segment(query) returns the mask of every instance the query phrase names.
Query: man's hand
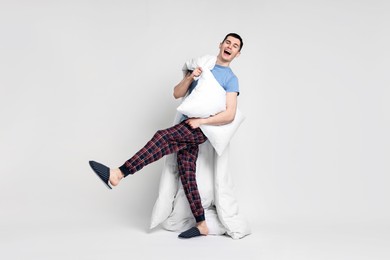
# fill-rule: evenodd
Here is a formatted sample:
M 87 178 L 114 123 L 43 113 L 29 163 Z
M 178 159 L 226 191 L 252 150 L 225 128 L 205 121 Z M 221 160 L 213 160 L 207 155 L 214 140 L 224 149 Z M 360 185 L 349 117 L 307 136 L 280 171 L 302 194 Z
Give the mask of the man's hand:
M 200 76 L 202 72 L 202 68 L 201 67 L 197 67 L 191 74 L 192 79 L 193 78 L 195 77 L 199 77 Z
M 195 129 L 199 127 L 202 123 L 203 119 L 201 118 L 192 118 L 188 119 L 184 122 L 187 124 L 193 129 Z

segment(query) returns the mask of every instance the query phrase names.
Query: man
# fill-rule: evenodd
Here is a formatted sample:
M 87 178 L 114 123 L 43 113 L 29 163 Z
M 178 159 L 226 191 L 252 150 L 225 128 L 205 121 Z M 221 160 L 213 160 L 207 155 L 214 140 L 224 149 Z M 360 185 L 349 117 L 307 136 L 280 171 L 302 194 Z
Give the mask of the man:
M 207 138 L 198 126 L 205 124 L 210 125 L 222 125 L 227 124 L 233 121 L 235 116 L 239 91 L 238 79 L 229 67 L 234 58 L 238 57 L 243 46 L 242 38 L 237 34 L 233 33 L 229 33 L 219 45 L 219 53 L 214 67 L 211 71 L 214 76 L 219 83 L 226 91 L 226 110 L 208 118 L 184 118 L 182 122 L 170 128 L 157 131 L 150 141 L 139 151 L 121 166 L 115 169 L 111 169 L 102 164 L 92 161 L 89 162 L 91 167 L 101 180 L 111 189 L 111 185 L 116 187 L 123 178 L 140 170 L 145 166 L 159 159 L 168 154 L 176 152 L 177 156 L 178 170 L 182 184 L 192 212 L 197 223 L 196 226 L 180 234 L 179 238 L 189 238 L 208 234 L 208 230 L 200 197 L 197 186 L 195 173 L 196 169 L 196 162 L 198 155 L 199 145 L 205 142 Z M 173 95 L 177 99 L 185 96 L 188 91 L 192 91 L 196 86 L 197 82 L 194 78 L 200 76 L 203 69 L 199 67 L 191 72 L 188 72 L 180 82 L 175 86 Z

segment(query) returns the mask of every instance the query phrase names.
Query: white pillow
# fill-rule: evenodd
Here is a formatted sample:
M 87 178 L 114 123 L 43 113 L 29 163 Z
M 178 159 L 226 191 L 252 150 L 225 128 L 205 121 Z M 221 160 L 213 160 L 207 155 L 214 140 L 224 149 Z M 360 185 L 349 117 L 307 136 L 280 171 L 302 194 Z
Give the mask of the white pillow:
M 179 112 L 189 117 L 195 117 L 206 118 L 210 116 L 214 115 L 225 110 L 226 108 L 226 93 L 222 86 L 218 82 L 212 74 L 210 70 L 204 69 L 198 81 L 197 85 L 193 90 L 190 95 L 186 97 L 179 107 L 177 109 Z
M 231 139 L 241 124 L 245 119 L 245 118 L 241 111 L 237 108 L 235 117 L 232 123 L 217 126 L 207 125 L 201 125 L 200 127 L 202 131 L 206 136 L 216 151 L 219 156 L 221 156 L 223 152 L 229 143 Z

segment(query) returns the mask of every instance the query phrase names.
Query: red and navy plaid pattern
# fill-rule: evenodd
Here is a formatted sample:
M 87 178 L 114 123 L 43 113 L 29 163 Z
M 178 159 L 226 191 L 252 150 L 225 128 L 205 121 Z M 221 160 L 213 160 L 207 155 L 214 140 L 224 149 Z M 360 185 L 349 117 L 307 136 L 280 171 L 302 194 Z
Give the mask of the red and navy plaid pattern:
M 131 158 L 124 163 L 120 168 L 125 177 L 140 170 L 145 166 L 161 158 L 166 155 L 177 152 L 177 159 L 180 178 L 192 212 L 197 222 L 204 221 L 204 210 L 201 203 L 201 200 L 197 186 L 195 173 L 196 171 L 196 162 L 198 155 L 198 146 L 206 141 L 207 137 L 202 132 L 199 128 L 193 129 L 184 122 L 183 122 L 170 128 L 157 131 L 150 141 Z
M 198 145 L 188 145 L 187 147 L 177 152 L 177 156 L 178 168 L 181 181 L 188 201 L 190 205 L 191 210 L 197 222 L 204 221 L 204 210 L 201 203 L 201 200 L 197 185 L 195 172 L 196 170 L 196 163 L 198 155 Z

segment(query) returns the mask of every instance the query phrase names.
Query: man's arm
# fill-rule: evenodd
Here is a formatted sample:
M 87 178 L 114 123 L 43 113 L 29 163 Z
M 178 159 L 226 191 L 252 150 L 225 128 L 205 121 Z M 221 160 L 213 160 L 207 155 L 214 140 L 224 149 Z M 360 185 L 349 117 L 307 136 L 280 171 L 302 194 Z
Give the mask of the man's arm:
M 194 79 L 194 77 L 198 77 L 202 73 L 202 69 L 199 67 L 190 73 L 189 71 L 186 75 L 185 75 L 181 82 L 180 82 L 174 87 L 174 91 L 173 94 L 176 100 L 177 99 L 183 97 L 184 97 L 187 92 L 189 87 L 193 81 Z
M 201 125 L 203 124 L 212 125 L 222 125 L 230 123 L 234 120 L 235 115 L 237 106 L 237 95 L 239 95 L 235 92 L 227 92 L 226 95 L 226 110 L 215 115 L 207 118 L 191 118 L 186 120 L 187 124 L 188 124 L 193 128 L 197 128 Z

